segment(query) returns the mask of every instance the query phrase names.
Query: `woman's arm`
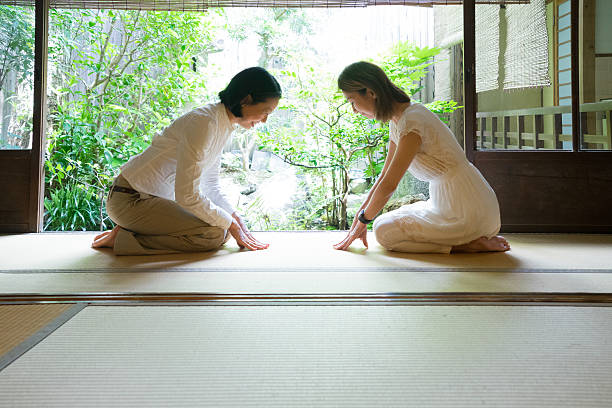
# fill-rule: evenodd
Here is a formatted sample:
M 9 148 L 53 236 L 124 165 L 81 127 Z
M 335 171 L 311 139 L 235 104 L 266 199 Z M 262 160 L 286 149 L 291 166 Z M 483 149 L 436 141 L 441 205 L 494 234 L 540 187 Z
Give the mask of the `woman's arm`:
M 229 233 L 234 237 L 241 248 L 245 247 L 251 250 L 263 249 L 268 248 L 269 244 L 262 243 L 255 239 L 247 227 L 244 221 L 235 208 L 228 200 L 221 190 L 219 183 L 219 175 L 221 163 L 221 155 L 219 155 L 213 165 L 209 168 L 204 176 L 204 182 L 203 187 L 207 197 L 230 214 L 233 219 L 232 223 L 229 228 Z
M 203 173 L 203 182 L 201 185 L 205 194 L 214 203 L 229 213 L 232 214 L 236 212 L 236 208 L 232 205 L 222 191 L 219 183 L 219 179 L 221 164 L 221 154 L 219 154 L 213 164 Z
M 407 170 L 420 147 L 421 143 L 421 138 L 417 133 L 411 132 L 401 137 L 396 150 L 387 170 L 377 183 L 376 188 L 372 193 L 367 206 L 363 208 L 365 210 L 364 217 L 368 219 L 372 219 L 379 213 L 390 198 Z
M 421 145 L 421 138 L 417 133 L 410 132 L 401 137 L 397 147 L 393 153 L 390 151 L 384 168 L 378 181 L 374 186 L 361 208 L 363 209 L 365 218 L 369 219 L 373 219 L 384 206 L 392 195 L 409 166 Z M 352 243 L 356 239 L 361 239 L 366 247 L 368 247 L 367 238 L 367 227 L 364 223 L 358 222 L 357 215 L 347 236 L 339 243 L 333 246 L 337 250 L 346 250 Z
M 357 221 L 358 223 L 358 215 L 361 210 L 367 207 L 374 193 L 381 181 L 384 177 L 395 154 L 396 150 L 396 145 L 393 141 L 389 141 L 388 149 L 388 153 L 385 159 L 385 162 L 379 176 L 370 190 L 367 197 L 362 204 L 358 210 L 354 218 L 352 226 L 354 226 Z

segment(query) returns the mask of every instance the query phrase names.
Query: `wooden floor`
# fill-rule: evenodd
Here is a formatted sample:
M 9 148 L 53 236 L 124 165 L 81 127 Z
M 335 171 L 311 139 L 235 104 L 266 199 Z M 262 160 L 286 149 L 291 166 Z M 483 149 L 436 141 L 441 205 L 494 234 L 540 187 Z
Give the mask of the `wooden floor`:
M 211 253 L 137 257 L 115 257 L 110 250 L 94 250 L 89 246 L 94 233 L 50 233 L 0 236 L 0 407 L 141 406 L 179 407 L 186 406 L 292 406 L 537 407 L 608 407 L 612 396 L 612 307 L 612 235 L 546 234 L 508 234 L 512 250 L 505 253 L 473 254 L 402 254 L 387 252 L 374 242 L 367 251 L 358 245 L 347 253 L 333 250 L 331 245 L 344 237 L 338 232 L 269 232 L 256 235 L 272 245 L 265 251 L 241 251 L 232 243 Z

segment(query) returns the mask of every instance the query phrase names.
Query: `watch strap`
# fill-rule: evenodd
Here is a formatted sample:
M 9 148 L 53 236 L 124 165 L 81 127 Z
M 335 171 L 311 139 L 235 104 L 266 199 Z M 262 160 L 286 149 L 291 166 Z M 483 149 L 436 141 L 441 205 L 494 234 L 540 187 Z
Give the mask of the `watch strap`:
M 373 220 L 365 218 L 365 209 L 363 209 L 359 212 L 358 219 L 359 221 L 366 225 L 372 222 Z

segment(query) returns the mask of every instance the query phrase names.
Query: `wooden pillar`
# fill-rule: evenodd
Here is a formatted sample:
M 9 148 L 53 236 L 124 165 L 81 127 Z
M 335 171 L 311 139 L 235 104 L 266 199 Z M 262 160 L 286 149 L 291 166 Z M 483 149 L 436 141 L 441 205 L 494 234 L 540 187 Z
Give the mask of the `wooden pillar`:
M 611 150 L 612 148 L 612 110 L 609 110 L 605 112 L 606 116 L 606 125 L 607 145 L 605 148 L 607 150 Z
M 46 96 L 48 32 L 49 20 L 49 0 L 37 0 L 35 8 L 35 49 L 34 72 L 34 95 L 32 144 L 30 166 L 29 221 L 29 232 L 38 232 L 42 230 L 43 219 L 44 173 L 43 165 L 44 161 Z
M 579 31 L 574 28 L 579 27 L 580 23 L 579 18 L 581 13 L 577 12 L 580 8 L 580 0 L 569 0 L 571 5 L 571 55 L 571 89 L 572 111 L 572 151 L 577 153 L 580 149 L 581 143 L 580 114 L 580 73 L 582 69 L 579 56 L 579 44 L 580 38 Z
M 465 127 L 465 149 L 468 159 L 473 162 L 476 148 L 475 138 L 476 134 L 476 120 L 477 102 L 476 98 L 475 53 L 475 4 L 474 0 L 464 0 L 463 5 L 464 37 L 464 51 L 463 55 L 464 61 L 464 73 Z
M 543 115 L 534 115 L 534 149 L 544 148 L 544 142 L 539 139 L 540 135 L 544 133 L 544 126 Z
M 580 145 L 581 149 L 589 149 L 589 148 L 585 140 L 585 137 L 588 133 L 590 128 L 588 125 L 588 116 L 587 112 L 580 112 L 580 127 L 582 135 L 582 137 Z
M 510 117 L 506 116 L 503 119 L 503 149 L 507 149 L 508 147 L 508 132 L 510 128 Z
M 595 16 L 596 0 L 580 0 L 579 39 L 580 37 L 579 48 L 580 76 L 580 104 L 597 102 L 596 98 L 595 85 L 595 27 L 596 21 Z
M 560 139 L 560 135 L 563 133 L 562 118 L 562 113 L 558 113 L 554 115 L 554 145 L 555 149 L 563 149 L 563 143 Z
M 449 49 L 450 53 L 450 60 L 451 78 L 454 78 L 451 82 L 451 98 L 460 106 L 464 106 L 463 87 L 463 48 L 462 44 L 457 44 Z M 457 110 L 450 115 L 450 126 L 456 138 L 463 147 L 465 147 L 464 122 L 464 108 L 462 108 Z
M 580 0 L 579 41 L 580 81 L 580 104 L 597 102 L 595 82 L 596 75 L 595 54 L 595 32 L 596 20 L 595 16 L 596 8 L 596 0 Z M 590 129 L 593 133 L 596 128 L 597 121 L 595 113 L 585 116 L 583 123 L 582 138 L 581 146 L 585 146 L 584 137 L 587 133 L 586 129 Z
M 524 116 L 520 115 L 518 116 L 517 117 L 517 122 L 518 142 L 518 149 L 522 149 L 524 145 L 523 136 L 525 125 L 524 120 Z
M 491 148 L 494 149 L 496 148 L 496 142 L 497 122 L 497 117 L 492 117 L 491 120 Z
M 479 149 L 482 150 L 484 149 L 484 143 L 486 127 L 486 117 L 482 117 L 481 120 L 481 125 L 480 138 Z

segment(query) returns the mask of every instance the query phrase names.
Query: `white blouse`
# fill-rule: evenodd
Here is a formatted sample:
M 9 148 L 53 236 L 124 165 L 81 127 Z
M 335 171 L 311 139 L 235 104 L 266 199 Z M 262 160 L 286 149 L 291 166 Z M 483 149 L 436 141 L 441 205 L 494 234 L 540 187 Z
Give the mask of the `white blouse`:
M 178 118 L 160 133 L 154 136 L 150 146 L 141 153 L 133 157 L 121 167 L 122 174 L 134 189 L 140 192 L 176 201 L 180 206 L 208 224 L 220 227 L 227 230 L 232 222 L 232 213 L 236 211 L 219 189 L 219 172 L 222 149 L 230 137 L 233 129 L 224 105 L 217 103 L 197 108 Z M 199 190 L 202 181 L 202 191 Z

